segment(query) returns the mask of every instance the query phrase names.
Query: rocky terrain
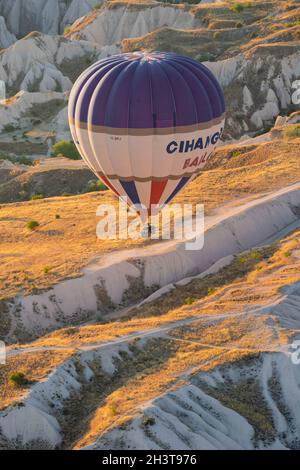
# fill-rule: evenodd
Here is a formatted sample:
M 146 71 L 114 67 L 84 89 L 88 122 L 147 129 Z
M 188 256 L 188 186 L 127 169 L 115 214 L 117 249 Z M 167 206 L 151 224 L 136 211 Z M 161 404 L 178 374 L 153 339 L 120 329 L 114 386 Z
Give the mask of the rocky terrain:
M 82 161 L 74 161 L 62 158 L 44 159 L 33 166 L 12 163 L 6 160 L 0 161 L 0 201 L 5 203 L 17 201 L 28 200 L 40 197 L 41 198 L 54 196 L 85 193 L 96 179 L 95 175 L 84 165 Z
M 86 14 L 93 8 L 98 5 L 99 6 L 102 2 L 98 0 L 17 0 L 13 2 L 9 0 L 0 0 L 0 15 L 5 18 L 6 28 L 18 38 L 36 30 L 48 34 L 56 34 L 63 33 L 65 27 L 71 24 L 77 19 Z
M 300 449 L 299 331 L 300 325 L 300 115 L 296 82 L 300 79 L 300 2 L 295 0 L 250 1 L 203 1 L 196 4 L 163 3 L 154 1 L 0 0 L 0 78 L 6 86 L 6 99 L 0 100 L 0 226 L 1 238 L 0 291 L 0 338 L 7 344 L 7 364 L 0 366 L 0 449 Z M 180 52 L 204 62 L 215 73 L 224 90 L 228 110 L 223 141 L 205 170 L 174 201 L 205 204 L 205 243 L 203 249 L 186 250 L 185 241 L 97 239 L 95 231 L 99 219 L 95 211 L 100 203 L 118 204 L 111 191 L 91 191 L 95 178 L 80 159 L 49 158 L 54 142 L 70 139 L 66 113 L 69 92 L 79 73 L 96 60 L 116 52 L 159 49 Z
M 7 41 L 0 55 L 0 79 L 5 83 L 7 100 L 1 103 L 2 111 L 0 117 L 1 141 L 10 142 L 13 148 L 14 139 L 25 141 L 24 133 L 32 129 L 52 131 L 57 141 L 70 136 L 66 121 L 66 108 L 55 110 L 56 93 L 68 93 L 76 77 L 90 64 L 100 58 L 117 52 L 139 50 L 171 50 L 186 54 L 204 62 L 215 73 L 223 87 L 228 105 L 228 115 L 225 133 L 225 138 L 238 139 L 245 134 L 252 136 L 271 128 L 278 114 L 289 114 L 297 108 L 293 100 L 293 83 L 299 78 L 299 27 L 300 7 L 297 1 L 244 2 L 245 6 L 236 12 L 233 2 L 202 2 L 197 5 L 160 3 L 155 1 L 135 2 L 106 2 L 94 8 L 93 2 L 68 2 L 69 6 L 66 12 L 67 2 L 56 2 L 57 16 L 45 15 L 51 2 L 40 2 L 35 11 L 37 18 L 30 18 L 31 23 L 22 22 L 25 36 L 15 41 L 12 35 L 19 34 L 18 17 L 32 7 L 31 3 L 19 1 L 9 11 L 5 0 L 0 3 L 0 10 L 5 18 L 0 25 L 1 34 Z M 51 119 L 38 121 L 36 117 L 36 105 L 46 100 L 53 111 Z M 13 22 L 10 18 L 11 12 L 17 10 Z M 51 19 L 51 24 L 44 24 L 45 18 Z M 62 30 L 61 23 L 71 25 Z M 42 154 L 46 151 L 40 148 Z
M 101 197 L 103 202 L 117 203 L 110 192 L 47 199 L 1 205 L 2 257 L 0 318 L 1 336 L 9 346 L 7 364 L 1 368 L 0 447 L 5 448 L 170 449 L 206 449 L 299 448 L 299 366 L 293 362 L 293 342 L 298 338 L 300 305 L 299 296 L 299 236 L 300 218 L 299 154 L 300 140 L 293 135 L 298 126 L 280 119 L 278 125 L 268 133 L 246 143 L 220 146 L 210 167 L 177 198 L 177 202 L 186 200 L 206 202 L 205 246 L 202 250 L 186 251 L 183 242 L 122 241 L 122 251 L 117 240 L 95 240 L 95 210 Z M 51 159 L 52 166 L 82 172 L 79 161 L 67 165 L 66 160 Z M 43 165 L 51 178 L 51 164 L 46 162 L 32 172 L 40 175 Z M 28 231 L 26 223 L 36 219 L 40 225 L 32 232 Z

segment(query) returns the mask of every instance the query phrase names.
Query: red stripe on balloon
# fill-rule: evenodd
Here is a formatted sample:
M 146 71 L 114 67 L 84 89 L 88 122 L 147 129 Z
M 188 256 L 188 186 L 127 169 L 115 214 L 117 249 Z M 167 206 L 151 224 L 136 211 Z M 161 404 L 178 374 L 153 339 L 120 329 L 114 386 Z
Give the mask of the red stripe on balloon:
M 168 182 L 167 178 L 166 180 L 160 181 L 152 181 L 151 186 L 151 192 L 150 201 L 150 205 L 154 205 L 158 204 L 161 198 L 163 192 Z

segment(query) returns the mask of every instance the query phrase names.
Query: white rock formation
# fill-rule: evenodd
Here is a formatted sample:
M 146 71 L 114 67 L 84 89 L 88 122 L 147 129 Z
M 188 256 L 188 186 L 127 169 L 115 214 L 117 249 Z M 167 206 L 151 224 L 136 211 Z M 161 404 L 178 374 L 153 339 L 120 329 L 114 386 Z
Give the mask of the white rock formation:
M 264 124 L 264 121 L 267 121 L 276 117 L 279 113 L 278 99 L 272 89 L 269 89 L 267 93 L 266 100 L 265 104 L 257 111 L 253 113 L 250 119 L 253 124 L 258 128 L 262 128 Z
M 16 41 L 17 39 L 15 35 L 8 31 L 5 20 L 2 15 L 1 17 L 0 15 L 0 49 L 2 48 L 6 48 L 8 47 Z
M 55 34 L 63 32 L 65 26 L 73 23 L 78 18 L 86 14 L 96 5 L 100 4 L 102 0 L 13 0 L 0 0 L 0 15 L 4 15 L 8 29 L 18 36 L 23 36 L 31 31 L 37 30 L 49 34 Z
M 287 123 L 287 118 L 288 120 L 287 116 L 282 116 L 278 115 L 275 122 L 274 127 L 275 128 L 279 128 L 283 126 Z
M 72 85 L 71 77 L 73 81 L 82 70 L 86 68 L 90 62 L 101 56 L 101 49 L 97 45 L 82 41 L 72 41 L 60 36 L 55 36 L 45 35 L 41 33 L 33 33 L 25 38 L 17 42 L 3 52 L 0 56 L 0 79 L 6 83 L 8 95 L 16 93 L 20 90 L 39 91 L 65 91 L 70 89 Z
M 0 84 L 5 83 L 7 96 L 14 96 L 20 89 L 32 92 L 69 91 L 74 81 L 87 66 L 100 58 L 119 52 L 122 39 L 140 36 L 163 26 L 175 28 L 191 28 L 198 27 L 200 23 L 191 12 L 180 7 L 153 3 L 149 5 L 108 5 L 92 12 L 76 21 L 67 37 L 47 35 L 35 32 L 4 50 L 0 56 Z M 237 139 L 246 134 L 253 136 L 256 132 L 272 125 L 278 114 L 285 114 L 292 103 L 293 83 L 300 75 L 300 54 L 295 43 L 260 45 L 232 58 L 216 62 L 205 63 L 216 75 L 224 89 L 227 106 L 227 117 L 225 138 Z M 67 124 L 62 122 L 65 114 L 59 114 L 62 137 L 68 135 Z M 72 0 L 65 15 L 73 9 L 79 11 L 79 2 Z M 25 8 L 33 8 L 36 0 L 31 0 Z M 14 5 L 24 8 L 22 0 L 18 0 Z M 44 9 L 51 8 L 46 0 L 42 3 Z M 8 2 L 0 0 L 0 9 Z M 0 21 L 0 44 L 1 42 L 1 19 Z
M 56 141 L 65 140 L 71 140 L 71 135 L 69 126 L 68 121 L 68 108 L 66 105 L 53 119 L 50 124 L 49 127 L 51 130 L 55 131 L 56 135 Z
M 294 44 L 287 46 L 275 45 L 270 48 L 266 46 L 259 47 L 244 54 L 240 54 L 232 58 L 215 62 L 207 62 L 206 64 L 218 79 L 224 90 L 227 103 L 227 132 L 229 137 L 239 137 L 249 130 L 253 132 L 263 129 L 265 125 L 273 122 L 280 112 L 287 110 L 292 103 L 292 95 L 293 91 L 292 84 L 300 75 L 300 51 Z
M 116 426 L 84 449 L 114 450 L 123 448 L 130 449 L 152 449 L 212 450 L 283 449 L 298 448 L 300 425 L 299 405 L 300 401 L 299 385 L 300 381 L 300 369 L 293 364 L 289 355 L 281 353 L 264 353 L 258 360 L 254 360 L 247 365 L 238 364 L 216 369 L 211 372 L 195 375 L 189 384 L 159 397 L 146 405 L 139 416 L 135 417 L 125 430 Z M 264 414 L 260 417 L 268 422 L 268 413 L 272 420 L 269 429 L 269 435 L 257 436 L 254 428 L 246 418 L 232 408 L 226 406 L 213 396 L 215 390 L 217 397 L 219 388 L 223 393 L 236 394 L 235 388 L 244 383 L 247 379 L 256 385 L 258 392 L 257 402 L 264 405 Z M 151 419 L 153 424 L 147 427 L 143 424 L 142 415 Z
M 200 21 L 196 19 L 192 13 L 176 6 L 165 5 L 154 5 L 142 7 L 138 5 L 110 7 L 110 8 L 104 7 L 97 12 L 80 19 L 75 22 L 72 28 L 70 35 L 71 39 L 83 39 L 89 41 L 95 42 L 101 46 L 114 45 L 119 43 L 125 38 L 132 38 L 144 35 L 158 28 L 166 26 L 176 28 L 188 29 L 201 25 Z
M 5 101 L 7 100 L 0 101 L 0 131 L 4 131 L 7 126 L 14 127 L 17 129 L 23 128 L 30 125 L 33 117 L 32 112 L 34 106 L 44 104 L 49 107 L 53 101 L 61 101 L 62 103 L 67 103 L 67 97 L 66 93 L 52 92 L 51 91 L 42 93 L 38 92 L 32 93 L 21 91 L 11 100 Z M 58 121 L 57 126 L 58 127 L 60 123 Z
M 122 360 L 120 353 L 131 354 L 127 342 L 122 343 L 102 348 L 100 347 L 90 351 L 79 352 L 76 357 L 67 360 L 53 371 L 45 380 L 33 385 L 27 397 L 25 397 L 22 405 L 11 406 L 0 412 L 0 440 L 4 439 L 10 448 L 28 446 L 47 448 L 54 448 L 60 445 L 63 436 L 57 418 L 64 406 L 64 400 L 68 399 L 72 394 L 79 391 L 94 375 L 92 368 L 93 361 L 101 362 L 103 371 L 109 375 L 113 375 L 116 370 L 115 359 Z M 78 374 L 77 366 L 79 360 L 83 367 L 82 374 Z

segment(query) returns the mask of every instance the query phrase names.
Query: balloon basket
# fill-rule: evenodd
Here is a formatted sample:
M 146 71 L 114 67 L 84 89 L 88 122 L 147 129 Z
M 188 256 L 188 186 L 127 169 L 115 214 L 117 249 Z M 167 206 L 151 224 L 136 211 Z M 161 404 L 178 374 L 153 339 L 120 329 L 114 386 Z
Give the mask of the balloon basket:
M 151 235 L 155 233 L 155 227 L 149 223 L 147 223 L 147 225 L 146 223 L 142 229 L 141 234 L 141 236 L 144 238 L 151 238 Z

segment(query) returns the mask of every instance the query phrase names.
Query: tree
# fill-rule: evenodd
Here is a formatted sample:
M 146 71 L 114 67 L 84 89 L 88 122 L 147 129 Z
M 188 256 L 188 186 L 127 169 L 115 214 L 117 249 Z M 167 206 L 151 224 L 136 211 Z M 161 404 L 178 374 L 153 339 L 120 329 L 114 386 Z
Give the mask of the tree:
M 80 155 L 75 145 L 72 141 L 59 141 L 53 145 L 53 153 L 52 155 L 56 157 L 61 155 L 67 158 L 73 159 L 74 160 L 78 160 L 80 159 Z

